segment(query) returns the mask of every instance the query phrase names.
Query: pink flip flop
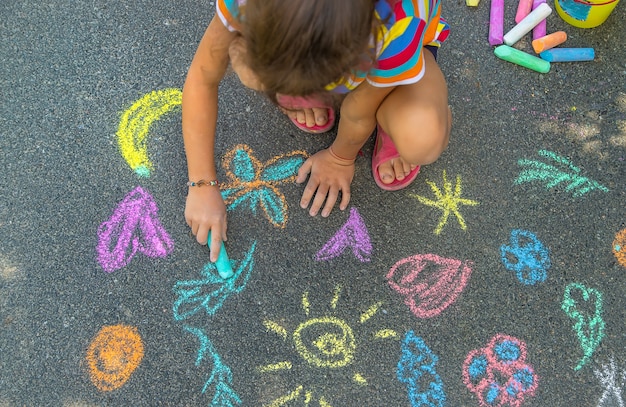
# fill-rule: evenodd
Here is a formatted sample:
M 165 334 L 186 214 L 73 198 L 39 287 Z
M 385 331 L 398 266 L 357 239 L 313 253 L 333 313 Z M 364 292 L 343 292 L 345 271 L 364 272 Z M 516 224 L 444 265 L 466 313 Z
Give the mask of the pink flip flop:
M 406 187 L 416 178 L 420 170 L 420 166 L 418 166 L 409 173 L 404 179 L 400 180 L 395 179 L 392 183 L 386 184 L 382 182 L 378 169 L 381 163 L 399 157 L 399 154 L 392 140 L 382 129 L 378 124 L 376 140 L 372 157 L 372 171 L 375 182 L 382 190 L 393 191 L 398 190 Z M 381 144 L 380 149 L 379 148 L 379 143 Z
M 304 124 L 300 123 L 295 119 L 291 119 L 292 123 L 301 130 L 310 133 L 314 133 L 314 134 L 327 132 L 333 128 L 335 123 L 335 112 L 332 107 L 324 105 L 323 102 L 314 97 L 302 97 L 290 96 L 279 94 L 276 98 L 280 106 L 287 109 L 319 108 L 326 108 L 327 110 L 328 120 L 326 124 L 320 125 L 315 124 L 313 127 L 309 127 Z

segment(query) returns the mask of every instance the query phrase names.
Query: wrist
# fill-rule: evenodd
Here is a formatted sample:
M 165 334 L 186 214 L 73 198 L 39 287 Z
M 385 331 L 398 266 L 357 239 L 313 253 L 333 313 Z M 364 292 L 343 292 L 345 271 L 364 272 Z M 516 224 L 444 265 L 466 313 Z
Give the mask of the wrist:
M 351 164 L 355 162 L 356 158 L 356 153 L 353 158 L 349 158 L 346 156 L 340 155 L 335 152 L 332 145 L 328 147 L 328 150 L 331 156 L 337 160 L 342 161 L 340 162 Z
M 214 186 L 219 188 L 219 181 L 216 179 L 199 179 L 201 180 L 194 181 L 190 180 L 185 184 L 189 187 L 198 187 L 209 186 L 213 187 Z

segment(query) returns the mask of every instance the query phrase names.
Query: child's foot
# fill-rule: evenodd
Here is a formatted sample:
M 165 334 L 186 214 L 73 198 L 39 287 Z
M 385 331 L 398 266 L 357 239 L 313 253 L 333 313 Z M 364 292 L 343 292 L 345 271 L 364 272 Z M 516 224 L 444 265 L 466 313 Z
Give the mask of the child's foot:
M 411 165 L 401 158 L 391 138 L 384 132 L 380 126 L 377 127 L 376 141 L 372 158 L 372 171 L 374 179 L 378 186 L 382 189 L 392 191 L 404 188 L 410 184 L 415 178 L 419 172 L 420 167 L 416 165 Z
M 282 110 L 300 130 L 311 133 L 323 133 L 332 129 L 335 123 L 335 112 L 333 108 L 325 103 L 321 97 L 311 96 L 313 97 L 297 97 L 277 94 L 276 99 Z
M 309 128 L 313 128 L 315 125 L 320 126 L 324 126 L 329 122 L 328 112 L 328 108 L 315 108 L 291 109 L 287 109 L 281 106 L 281 110 L 292 120 L 295 120 L 299 123 Z
M 398 157 L 397 158 L 393 158 L 381 163 L 378 168 L 378 172 L 381 180 L 384 184 L 390 184 L 394 182 L 394 180 L 401 181 L 405 179 L 417 166 L 408 164 L 402 158 Z

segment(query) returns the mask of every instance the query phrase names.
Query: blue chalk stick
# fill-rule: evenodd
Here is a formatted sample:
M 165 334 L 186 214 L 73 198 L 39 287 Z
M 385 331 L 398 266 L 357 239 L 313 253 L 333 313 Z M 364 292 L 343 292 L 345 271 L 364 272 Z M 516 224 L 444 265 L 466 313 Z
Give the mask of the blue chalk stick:
M 214 263 L 221 278 L 227 279 L 233 276 L 234 274 L 233 268 L 225 248 L 224 242 L 222 240 L 220 250 L 217 261 Z M 211 239 L 211 232 L 209 232 L 208 236 L 209 246 Z
M 594 60 L 595 53 L 593 48 L 552 48 L 552 49 L 544 51 L 540 53 L 540 57 L 545 60 L 549 62 L 570 62 L 589 61 Z

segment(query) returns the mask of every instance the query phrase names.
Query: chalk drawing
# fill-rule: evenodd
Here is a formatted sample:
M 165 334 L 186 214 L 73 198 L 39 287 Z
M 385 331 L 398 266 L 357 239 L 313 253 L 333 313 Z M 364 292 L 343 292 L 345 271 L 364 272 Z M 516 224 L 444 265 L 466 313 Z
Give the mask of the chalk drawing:
M 456 259 L 444 258 L 434 254 L 418 254 L 401 260 L 393 265 L 386 277 L 390 286 L 401 295 L 405 297 L 404 302 L 409 307 L 413 314 L 419 318 L 430 318 L 438 315 L 455 301 L 465 287 L 471 275 L 473 264 L 469 261 L 464 262 Z
M 459 210 L 460 205 L 475 206 L 480 204 L 476 201 L 466 199 L 461 197 L 462 193 L 461 177 L 457 175 L 455 187 L 453 191 L 452 183 L 447 178 L 445 169 L 443 172 L 443 192 L 439 189 L 435 183 L 427 180 L 426 182 L 430 187 L 434 194 L 436 199 L 434 200 L 413 194 L 408 195 L 415 198 L 420 202 L 425 205 L 439 209 L 443 212 L 438 224 L 434 231 L 435 235 L 439 235 L 447 223 L 450 214 L 455 215 L 462 229 L 466 231 L 467 227 L 465 221 Z
M 240 293 L 245 287 L 250 277 L 254 265 L 253 256 L 256 245 L 255 240 L 242 261 L 231 260 L 235 271 L 232 277 L 225 280 L 220 277 L 214 263 L 208 262 L 200 273 L 200 279 L 179 281 L 174 285 L 173 290 L 178 296 L 173 305 L 174 320 L 185 320 L 203 310 L 211 317 L 220 309 L 227 298 L 234 294 Z M 207 353 L 211 356 L 213 363 L 211 375 L 203 387 L 202 394 L 206 393 L 209 388 L 214 388 L 214 393 L 211 406 L 229 406 L 240 405 L 242 401 L 232 387 L 232 373 L 229 367 L 225 365 L 209 338 L 202 329 L 191 326 L 185 324 L 184 329 L 198 337 L 200 344 L 195 365 L 199 366 Z
M 324 368 L 333 368 L 344 367 L 352 362 L 356 348 L 356 344 L 353 332 L 350 326 L 344 321 L 333 316 L 324 316 L 310 319 L 299 325 L 293 334 L 293 338 L 295 346 L 300 356 L 309 363 L 314 366 Z M 310 334 L 317 330 L 324 332 L 321 334 Z M 307 337 L 316 337 L 308 343 L 306 340 Z
M 285 183 L 295 181 L 298 169 L 307 157 L 306 153 L 302 151 L 297 151 L 277 156 L 263 164 L 255 158 L 251 149 L 247 145 L 239 144 L 226 153 L 223 159 L 223 166 L 230 181 L 222 185 L 222 196 L 229 210 L 235 209 L 239 206 L 247 205 L 254 215 L 260 205 L 266 217 L 273 226 L 284 228 L 288 219 L 287 206 L 284 195 L 279 191 L 278 186 Z
M 89 369 L 89 375 L 92 382 L 100 391 L 110 391 L 120 388 L 126 383 L 142 361 L 144 350 L 142 339 L 134 326 L 120 325 L 103 326 L 92 340 L 87 350 L 86 358 Z
M 554 162 L 556 166 L 539 161 L 524 159 L 518 160 L 518 165 L 523 168 L 515 182 L 516 185 L 531 182 L 538 181 L 545 184 L 546 189 L 552 188 L 562 183 L 568 184 L 565 188 L 565 192 L 571 192 L 574 198 L 581 197 L 589 192 L 596 190 L 607 192 L 610 190 L 599 183 L 581 175 L 581 169 L 573 165 L 569 160 L 550 151 L 544 150 L 540 150 L 538 154 Z M 561 168 L 557 168 L 560 164 Z
M 406 333 L 402 346 L 402 353 L 401 358 L 397 366 L 397 377 L 399 381 L 407 385 L 409 401 L 413 407 L 444 407 L 446 399 L 443 382 L 436 370 L 436 365 L 438 361 L 438 357 L 430 349 L 421 338 L 415 335 L 412 330 Z
M 290 336 L 299 357 L 312 367 L 318 369 L 337 369 L 346 367 L 353 364 L 357 349 L 357 341 L 352 328 L 346 321 L 337 317 L 331 313 L 318 316 L 310 316 L 311 312 L 307 291 L 302 296 L 302 309 L 308 319 L 298 325 L 291 334 L 280 323 L 269 320 L 263 321 L 267 331 L 275 334 L 285 341 Z M 290 391 L 286 394 L 275 399 L 267 406 L 283 406 L 290 402 L 298 400 L 307 405 L 316 398 L 320 406 L 327 406 L 331 405 L 324 396 L 315 395 L 312 391 L 306 390 L 304 385 L 298 384 L 295 390 Z M 257 367 L 258 373 L 270 373 L 282 371 L 290 371 L 295 365 L 294 361 L 284 360 Z M 376 315 L 382 306 L 380 302 L 371 306 L 360 315 L 359 322 L 364 324 Z M 390 329 L 383 329 L 372 335 L 377 339 L 398 339 L 398 334 Z M 366 377 L 360 372 L 353 372 L 352 377 L 354 383 L 359 386 L 366 386 L 368 382 Z M 337 285 L 330 303 L 331 310 L 335 310 L 339 301 L 341 287 Z
M 140 177 L 149 177 L 150 173 L 153 168 L 153 164 L 149 159 L 147 151 L 147 140 L 150 126 L 164 115 L 177 108 L 182 104 L 182 91 L 178 89 L 165 89 L 148 93 L 138 100 L 127 110 L 123 114 L 118 129 L 117 134 L 118 144 L 123 157 L 134 172 Z
M 619 371 L 613 358 L 611 358 L 609 364 L 602 364 L 602 370 L 594 369 L 594 374 L 604 388 L 604 390 L 598 402 L 597 407 L 623 407 L 625 406 L 622 395 L 622 390 L 626 385 L 626 371 L 624 370 Z
M 356 208 L 351 208 L 349 217 L 345 224 L 338 231 L 322 248 L 315 257 L 317 261 L 329 260 L 336 257 L 340 256 L 347 248 L 351 248 L 353 255 L 362 262 L 369 262 L 372 250 L 372 246 L 366 225 Z
M 225 300 L 234 294 L 240 293 L 245 287 L 250 277 L 254 265 L 253 256 L 256 245 L 256 240 L 251 246 L 243 260 L 239 262 L 233 261 L 233 268 L 236 270 L 232 278 L 224 280 L 218 275 L 216 267 L 214 263 L 208 262 L 200 273 L 201 279 L 179 281 L 174 286 L 173 290 L 178 296 L 173 306 L 173 312 L 175 320 L 184 320 L 195 314 L 199 311 L 204 310 L 209 316 L 213 316 L 222 306 Z
M 477 396 L 480 406 L 486 407 L 503 406 L 519 407 L 529 396 L 533 396 L 539 382 L 539 378 L 535 373 L 531 365 L 527 364 L 525 360 L 527 355 L 526 344 L 518 339 L 507 335 L 499 334 L 494 336 L 486 347 L 473 350 L 467 355 L 463 367 L 463 380 L 468 389 Z
M 547 277 L 547 271 L 551 265 L 548 251 L 535 235 L 528 231 L 520 230 L 516 229 L 511 232 L 510 245 L 502 245 L 500 249 L 501 253 L 502 261 L 506 269 L 515 272 L 519 281 L 526 285 L 534 285 L 545 281 Z
M 123 200 L 115 209 L 110 219 L 101 224 L 98 231 L 97 259 L 104 271 L 109 273 L 126 266 L 138 252 L 152 258 L 165 257 L 173 251 L 174 243 L 162 225 L 157 216 L 158 210 L 156 203 L 152 196 L 138 185 Z
M 588 362 L 604 336 L 605 323 L 602 317 L 603 309 L 603 302 L 602 293 L 595 289 L 587 287 L 579 283 L 571 283 L 566 287 L 561 309 L 571 318 L 575 320 L 573 328 L 576 333 L 583 351 L 583 357 L 573 370 L 579 370 Z M 574 292 L 578 292 L 579 301 L 572 297 Z M 593 309 L 593 314 L 589 314 L 588 309 Z
M 621 266 L 626 267 L 626 228 L 621 230 L 621 231 L 617 233 L 613 243 L 613 252 L 618 262 Z
M 213 344 L 203 330 L 188 326 L 183 326 L 183 329 L 197 336 L 200 346 L 196 360 L 195 365 L 200 366 L 206 355 L 208 353 L 212 360 L 213 364 L 212 370 L 209 378 L 204 385 L 202 392 L 204 394 L 210 388 L 214 388 L 215 392 L 211 404 L 212 406 L 221 407 L 232 407 L 236 405 L 241 405 L 242 401 L 232 387 L 233 378 L 231 369 L 223 363 Z
M 305 406 L 309 406 L 313 398 L 313 395 L 311 391 L 304 392 L 304 386 L 298 385 L 294 390 L 287 394 L 278 398 L 271 403 L 266 406 L 269 407 L 276 407 L 285 406 L 291 403 L 288 402 L 297 400 L 302 399 Z M 318 399 L 319 407 L 332 407 L 323 396 Z

